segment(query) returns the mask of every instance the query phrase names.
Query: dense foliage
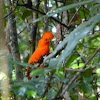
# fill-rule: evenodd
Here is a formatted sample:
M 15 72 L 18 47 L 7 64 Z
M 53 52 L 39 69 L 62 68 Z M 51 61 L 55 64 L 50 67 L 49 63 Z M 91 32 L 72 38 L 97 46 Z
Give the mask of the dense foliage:
M 10 86 L 10 98 L 15 99 L 13 100 L 18 100 L 18 97 L 25 97 L 21 100 L 63 100 L 61 99 L 68 100 L 98 100 L 100 97 L 100 0 L 5 0 L 4 3 L 5 25 L 7 40 L 6 46 L 7 45 L 9 50 L 8 61 L 9 72 Z M 51 54 L 44 58 L 43 65 L 47 65 L 48 67 L 41 69 L 31 65 L 27 64 L 28 60 L 32 53 L 38 45 L 38 41 L 41 37 L 42 33 L 47 31 L 51 31 L 55 36 L 53 40 L 50 44 L 50 48 Z M 25 76 L 25 70 L 27 66 L 31 67 L 34 69 L 31 73 L 32 77 L 32 80 L 28 80 Z M 7 77 L 0 71 L 0 81 L 2 81 Z M 34 77 L 38 75 L 38 78 Z

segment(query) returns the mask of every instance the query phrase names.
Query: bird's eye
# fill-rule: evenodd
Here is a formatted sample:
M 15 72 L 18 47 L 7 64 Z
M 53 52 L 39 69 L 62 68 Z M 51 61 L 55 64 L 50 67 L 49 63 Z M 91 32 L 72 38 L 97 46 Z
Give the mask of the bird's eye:
M 48 40 L 46 39 L 45 39 L 46 41 Z

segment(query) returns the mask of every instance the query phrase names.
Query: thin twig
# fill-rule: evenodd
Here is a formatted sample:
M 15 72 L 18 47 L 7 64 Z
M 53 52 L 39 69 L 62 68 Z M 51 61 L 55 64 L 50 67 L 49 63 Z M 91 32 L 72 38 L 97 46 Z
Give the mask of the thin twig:
M 58 1 L 56 0 L 55 1 L 56 8 L 58 8 Z M 59 18 L 59 14 L 57 14 L 57 18 Z
M 91 47 L 85 46 L 85 45 L 81 43 L 81 45 L 85 47 L 85 48 L 92 49 L 97 49 L 95 47 Z
M 77 72 L 81 72 L 82 70 L 81 69 L 77 69 L 65 68 L 65 71 Z
M 18 4 L 17 6 L 19 6 L 27 8 L 30 10 L 38 12 L 43 15 L 45 15 L 47 14 L 39 10 L 32 7 L 26 6 L 27 5 L 22 5 Z M 61 22 L 55 18 L 51 16 L 50 18 L 62 25 L 68 29 L 71 27 L 69 26 L 68 26 Z
M 87 61 L 85 57 L 84 57 L 82 53 L 78 53 L 76 50 L 75 53 L 76 54 L 81 57 L 83 63 L 85 63 Z
M 19 38 L 19 35 L 28 27 L 24 27 L 17 35 Z M 6 45 L 8 45 L 12 40 L 8 40 L 10 41 L 6 42 L 5 46 Z
M 5 19 L 6 18 L 16 10 L 17 6 L 19 0 L 15 1 L 17 2 L 15 8 L 9 13 L 2 18 L 0 20 Z
M 56 95 L 52 100 L 57 100 L 58 99 L 60 95 L 59 95 L 62 91 L 63 85 L 65 84 L 62 83 Z
M 61 96 L 63 96 L 68 89 L 78 77 L 79 75 L 80 77 L 80 75 L 83 71 L 83 69 L 85 69 L 87 64 L 89 63 L 98 52 L 100 49 L 100 45 L 95 51 L 89 58 L 81 69 L 82 71 L 81 72 L 77 72 L 75 76 L 71 79 L 69 83 L 62 92 Z
M 72 21 L 75 17 L 81 7 L 79 7 L 76 11 L 74 15 L 72 17 L 68 24 L 70 25 Z
M 46 93 L 47 95 L 48 89 L 50 86 L 51 81 L 55 72 L 56 71 L 50 73 L 52 74 L 49 76 L 49 79 L 45 87 L 45 89 L 42 94 L 41 97 L 41 98 L 45 97 Z

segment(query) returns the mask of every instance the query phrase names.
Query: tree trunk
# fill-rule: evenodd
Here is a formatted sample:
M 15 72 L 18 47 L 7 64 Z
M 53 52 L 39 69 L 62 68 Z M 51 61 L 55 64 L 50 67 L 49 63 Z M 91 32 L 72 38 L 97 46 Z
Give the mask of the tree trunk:
M 16 26 L 15 15 L 11 13 L 12 12 L 14 8 L 13 3 L 13 1 L 9 0 L 7 0 L 7 4 L 10 8 L 8 10 L 8 15 L 10 13 L 10 15 L 8 17 L 8 28 L 9 32 L 8 33 L 10 37 L 10 48 L 12 57 L 14 61 L 21 61 L 20 58 L 19 48 L 18 43 L 17 31 Z M 14 66 L 15 66 L 15 70 L 16 80 L 22 80 L 23 79 L 22 66 L 19 65 L 15 63 Z M 25 98 L 21 96 L 18 96 L 18 100 L 25 100 Z
M 48 24 L 49 26 L 48 21 L 49 21 L 48 18 L 44 18 L 44 23 L 43 21 L 44 25 L 44 32 L 47 32 L 48 30 Z M 47 5 L 49 1 L 48 0 L 44 0 L 44 12 L 47 13 L 48 11 L 48 9 Z
M 6 76 L 6 77 L 5 79 L 2 73 L 2 76 L 0 74 L 0 78 L 1 77 L 3 77 L 1 82 L 0 87 L 2 88 L 1 92 L 1 96 L 2 100 L 9 100 L 9 81 L 8 70 L 7 55 L 8 55 L 6 46 L 5 45 L 5 40 L 4 25 L 4 19 L 3 18 L 4 10 L 3 6 L 4 8 L 3 4 L 3 0 L 0 0 L 0 72 L 4 73 Z
M 35 51 L 36 39 L 37 30 L 38 26 L 38 22 L 34 23 L 33 23 L 30 34 L 31 45 L 30 50 L 31 50 L 31 54 Z M 38 9 L 40 4 L 40 0 L 35 0 L 35 8 Z M 34 12 L 33 14 L 33 18 L 35 21 L 38 17 L 38 12 Z
M 17 32 L 16 27 L 15 15 L 10 12 L 12 11 L 14 7 L 13 6 L 12 1 L 7 0 L 7 3 L 10 8 L 8 10 L 8 14 L 11 13 L 8 17 L 8 26 L 10 33 L 10 45 L 12 56 L 15 61 L 20 61 L 20 56 L 18 44 Z M 15 69 L 16 79 L 18 80 L 22 80 L 23 78 L 22 71 L 22 67 L 20 65 L 16 64 L 15 65 Z

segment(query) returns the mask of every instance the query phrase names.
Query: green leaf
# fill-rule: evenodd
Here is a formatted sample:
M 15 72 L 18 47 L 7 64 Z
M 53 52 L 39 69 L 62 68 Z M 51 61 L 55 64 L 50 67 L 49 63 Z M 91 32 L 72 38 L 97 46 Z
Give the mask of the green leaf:
M 71 63 L 77 59 L 79 57 L 77 55 L 73 54 L 74 55 L 70 55 L 72 56 L 70 57 L 65 65 L 65 66 L 69 67 Z
M 45 15 L 40 18 L 39 18 L 35 20 L 33 20 L 33 24 L 34 23 L 41 20 L 46 17 L 50 17 L 58 13 L 60 13 L 64 11 L 66 11 L 72 8 L 76 8 L 75 7 L 83 5 L 91 2 L 95 0 L 87 0 L 89 1 L 84 1 L 72 4 L 65 6 L 64 6 L 60 8 L 55 9 L 57 10 L 53 10 L 53 12 L 49 12 Z
M 89 38 L 88 41 L 89 42 L 93 40 L 98 38 L 99 36 L 100 38 L 100 32 L 96 34 Z
M 57 65 L 58 69 L 59 68 L 61 64 L 65 59 L 67 57 L 71 54 L 75 47 L 79 42 L 79 40 L 83 38 L 89 33 L 92 28 L 93 30 L 93 26 L 94 27 L 96 23 L 100 21 L 100 14 L 96 15 L 95 17 L 88 21 L 83 23 L 84 24 L 79 25 L 76 29 L 73 30 L 75 31 L 73 31 L 63 40 L 67 39 L 68 41 L 68 43 L 65 49 L 61 55 Z M 56 50 L 57 52 L 57 49 Z M 50 55 L 49 56 L 50 58 Z
M 15 61 L 13 58 L 12 60 L 11 58 L 10 63 L 15 64 L 16 64 L 20 65 L 24 67 L 28 67 L 37 68 L 36 66 L 30 65 L 30 64 L 18 61 Z
M 90 13 L 92 16 L 98 13 L 98 9 L 100 9 L 100 5 L 95 5 L 91 7 Z
M 34 97 L 36 96 L 36 92 L 35 92 L 31 90 L 27 90 L 25 94 L 29 96 Z
M 70 94 L 71 100 L 77 100 L 77 95 L 76 97 L 75 93 L 70 92 Z
M 87 81 L 85 79 L 81 84 L 81 86 L 80 86 L 83 92 L 86 93 L 90 92 L 91 88 Z
M 39 76 L 47 74 L 49 71 L 50 73 L 50 70 L 46 68 L 41 68 L 43 69 L 39 68 L 36 68 L 38 69 L 33 70 L 30 75 L 33 76 Z
M 70 91 L 74 88 L 79 84 L 79 81 L 74 83 L 68 88 L 68 91 Z
M 83 67 L 84 63 L 79 63 L 79 66 L 78 64 L 74 64 L 70 67 L 74 69 L 77 68 L 78 69 Z
M 43 94 L 42 93 L 45 88 L 46 84 L 45 83 L 41 83 L 41 85 L 40 83 L 37 89 L 37 93 L 39 96 Z
M 60 51 L 67 43 L 67 45 L 64 50 L 59 59 L 57 65 L 58 69 L 59 69 L 62 63 L 66 58 L 69 59 L 69 57 L 68 57 L 72 52 L 77 44 L 78 44 L 81 39 L 82 39 L 94 28 L 95 24 L 99 22 L 100 20 L 100 14 L 97 15 L 93 17 L 93 18 L 88 21 L 83 23 L 83 24 L 80 25 L 69 34 L 63 41 L 59 44 L 58 45 L 54 51 L 53 53 L 52 53 L 44 59 L 44 63 L 45 62 L 49 59 L 55 56 L 59 50 Z
M 20 96 L 24 96 L 26 91 L 26 88 L 25 87 L 21 87 L 18 92 Z
M 59 58 L 52 58 L 54 59 L 50 59 L 49 66 L 49 68 L 54 69 L 56 69 Z
M 86 77 L 91 77 L 91 76 L 93 72 L 94 68 L 90 68 L 86 69 L 82 74 L 82 78 L 83 76 Z
M 55 97 L 56 93 L 54 89 L 52 87 L 47 94 L 46 96 L 47 100 L 50 100 Z
M 87 19 L 89 15 L 89 11 L 85 10 L 87 9 L 81 8 L 80 7 L 79 13 L 81 18 L 84 19 L 85 19 L 86 16 L 86 20 Z
M 25 20 L 25 18 L 26 18 L 31 15 L 32 15 L 32 11 L 26 10 L 23 11 L 22 19 Z
M 100 3 L 100 0 L 96 0 L 93 2 L 97 3 Z
M 10 6 L 5 6 L 5 8 L 10 8 Z
M 100 76 L 100 69 L 99 67 L 96 71 L 97 75 Z

